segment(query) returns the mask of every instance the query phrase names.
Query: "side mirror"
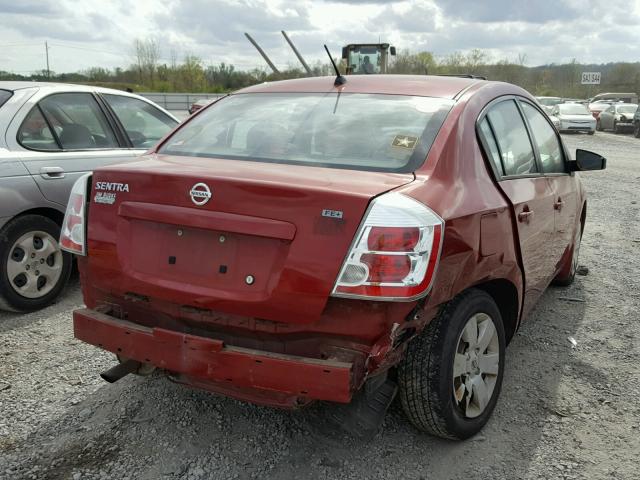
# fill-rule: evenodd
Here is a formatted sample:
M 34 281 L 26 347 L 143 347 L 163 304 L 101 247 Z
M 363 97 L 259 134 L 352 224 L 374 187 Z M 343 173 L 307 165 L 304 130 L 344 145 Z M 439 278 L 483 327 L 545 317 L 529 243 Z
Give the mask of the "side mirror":
M 570 171 L 579 171 L 602 170 L 606 169 L 606 158 L 605 158 L 598 154 L 587 150 L 577 149 L 576 152 L 576 160 L 569 162 L 569 167 Z
M 396 48 L 395 46 L 391 46 L 390 49 L 390 55 L 395 56 L 396 56 Z

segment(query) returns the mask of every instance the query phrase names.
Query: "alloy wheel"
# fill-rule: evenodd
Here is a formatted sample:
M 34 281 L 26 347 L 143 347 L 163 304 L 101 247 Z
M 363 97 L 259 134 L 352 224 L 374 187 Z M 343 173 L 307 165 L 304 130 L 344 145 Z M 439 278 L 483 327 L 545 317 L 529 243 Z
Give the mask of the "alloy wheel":
M 43 231 L 31 231 L 18 238 L 11 248 L 7 260 L 6 271 L 11 287 L 20 295 L 26 298 L 35 299 L 45 296 L 56 286 L 62 274 L 63 266 L 63 257 L 57 241 L 50 234 Z

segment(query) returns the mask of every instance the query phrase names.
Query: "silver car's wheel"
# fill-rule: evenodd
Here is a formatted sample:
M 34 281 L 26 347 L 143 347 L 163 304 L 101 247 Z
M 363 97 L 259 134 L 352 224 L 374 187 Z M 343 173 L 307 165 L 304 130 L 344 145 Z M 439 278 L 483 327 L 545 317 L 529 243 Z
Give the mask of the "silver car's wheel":
M 63 266 L 63 257 L 55 238 L 43 231 L 33 231 L 22 235 L 11 247 L 7 260 L 6 271 L 11 286 L 17 294 L 29 299 L 36 299 L 47 295 L 57 284 L 62 274 Z
M 463 416 L 467 418 L 475 418 L 483 413 L 492 397 L 498 378 L 500 363 L 500 347 L 498 333 L 491 317 L 485 313 L 477 313 L 468 320 L 458 339 L 454 360 L 452 384 L 454 401 Z
M 52 219 L 39 215 L 29 214 L 12 219 L 0 231 L 0 309 L 22 312 L 38 310 L 52 303 L 64 289 L 72 269 L 72 258 L 70 254 L 59 250 L 57 239 L 60 234 L 60 227 Z

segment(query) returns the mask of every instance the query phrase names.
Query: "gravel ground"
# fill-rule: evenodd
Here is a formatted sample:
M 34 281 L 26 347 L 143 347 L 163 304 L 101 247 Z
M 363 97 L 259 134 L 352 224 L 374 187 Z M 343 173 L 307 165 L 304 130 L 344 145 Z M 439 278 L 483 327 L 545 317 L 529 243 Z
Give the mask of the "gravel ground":
M 580 262 L 590 270 L 569 288 L 550 288 L 509 346 L 502 395 L 491 421 L 478 437 L 458 443 L 440 440 L 414 430 L 395 403 L 390 409 L 382 431 L 370 443 L 322 431 L 322 415 L 330 406 L 322 405 L 295 413 L 254 406 L 178 386 L 159 375 L 143 378 L 130 375 L 112 386 L 101 381 L 97 374 L 114 363 L 112 356 L 72 338 L 71 310 L 83 304 L 76 279 L 60 303 L 28 316 L 0 312 L 0 478 L 15 479 L 177 479 L 231 478 L 314 479 L 338 478 L 469 479 L 636 479 L 640 449 L 640 379 L 637 360 L 640 356 L 640 277 L 640 207 L 637 203 L 640 190 L 640 139 L 598 132 L 595 136 L 573 135 L 564 137 L 571 149 L 586 148 L 606 155 L 609 161 L 607 170 L 583 175 L 589 194 L 589 209 Z

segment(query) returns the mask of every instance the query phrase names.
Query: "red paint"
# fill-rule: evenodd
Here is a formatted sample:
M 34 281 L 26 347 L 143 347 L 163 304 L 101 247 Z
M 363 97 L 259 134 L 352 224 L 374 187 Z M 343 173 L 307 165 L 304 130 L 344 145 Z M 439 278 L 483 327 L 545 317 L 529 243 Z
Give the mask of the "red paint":
M 341 91 L 437 96 L 457 99 L 422 166 L 412 174 L 393 174 L 290 165 L 164 156 L 151 152 L 132 164 L 97 169 L 92 182 L 128 182 L 129 193 L 118 193 L 116 205 L 90 204 L 88 227 L 88 256 L 78 258 L 85 303 L 89 309 L 74 312 L 76 337 L 125 356 L 152 363 L 173 372 L 179 381 L 258 403 L 289 407 L 316 399 L 346 402 L 370 375 L 394 366 L 401 359 L 406 343 L 397 343 L 404 329 L 422 329 L 435 315 L 439 306 L 466 289 L 498 280 L 510 283 L 516 290 L 521 320 L 559 270 L 564 269 L 585 200 L 578 176 L 527 178 L 497 184 L 479 147 L 475 123 L 487 103 L 503 95 L 517 95 L 535 101 L 527 92 L 513 85 L 447 77 L 351 76 Z M 427 298 L 410 302 L 382 302 L 330 297 L 334 283 L 371 199 L 393 189 L 425 204 L 445 221 L 445 229 L 436 236 L 441 254 L 428 265 L 434 283 Z M 261 84 L 240 92 L 335 92 L 332 77 Z M 193 206 L 188 191 L 200 181 L 212 187 L 212 200 L 201 207 Z M 343 211 L 343 219 L 321 217 L 322 209 Z M 526 222 L 517 220 L 526 207 L 534 212 Z M 187 351 L 177 342 L 186 338 L 196 349 Z M 330 375 L 321 371 L 326 362 L 337 366 Z M 390 240 L 392 245 L 411 241 L 411 237 Z M 256 370 L 255 359 L 269 359 Z M 246 283 L 247 274 L 256 278 L 251 285 Z M 231 386 L 225 378 L 239 378 Z M 564 205 L 557 211 L 558 196 Z

